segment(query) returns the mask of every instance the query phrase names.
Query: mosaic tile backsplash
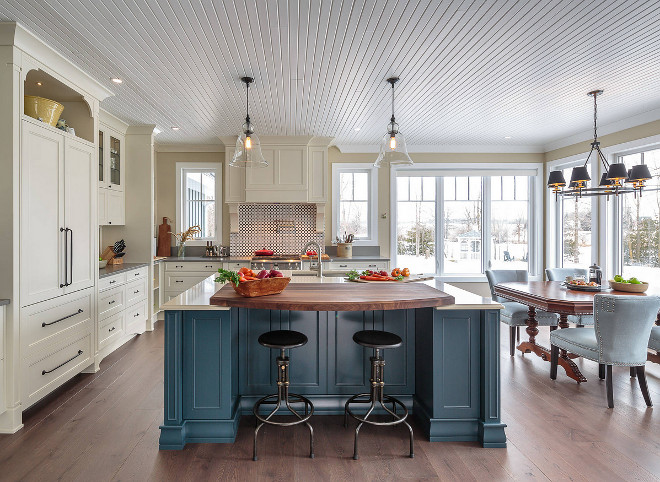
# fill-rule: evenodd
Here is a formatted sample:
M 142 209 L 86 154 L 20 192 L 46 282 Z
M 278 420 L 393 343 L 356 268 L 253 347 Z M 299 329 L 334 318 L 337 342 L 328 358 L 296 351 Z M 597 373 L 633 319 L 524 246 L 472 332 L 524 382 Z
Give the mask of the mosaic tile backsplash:
M 232 256 L 252 256 L 257 249 L 272 249 L 277 254 L 292 254 L 301 253 L 303 247 L 310 241 L 316 241 L 324 250 L 324 232 L 316 231 L 317 206 L 313 204 L 241 204 L 238 208 L 238 216 L 239 232 L 230 234 L 230 252 Z

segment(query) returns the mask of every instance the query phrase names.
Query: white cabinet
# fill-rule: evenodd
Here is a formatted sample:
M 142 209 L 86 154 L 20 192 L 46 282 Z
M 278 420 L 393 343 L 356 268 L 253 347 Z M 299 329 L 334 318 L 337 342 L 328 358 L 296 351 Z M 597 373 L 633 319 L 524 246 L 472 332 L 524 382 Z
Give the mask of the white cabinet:
M 328 163 L 328 155 L 327 151 L 331 138 L 310 138 L 292 137 L 278 142 L 267 142 L 262 138 L 262 152 L 269 165 L 264 168 L 233 168 L 228 166 L 235 150 L 231 147 L 226 150 L 225 159 L 225 201 L 230 203 L 249 202 L 302 202 L 323 203 L 327 201 Z M 222 138 L 227 145 L 233 145 L 232 138 Z
M 98 155 L 99 171 L 98 215 L 99 225 L 125 225 L 125 195 L 124 191 L 125 177 L 125 139 L 123 135 L 105 124 L 100 122 Z
M 163 279 L 164 299 L 166 301 L 180 294 L 195 285 L 199 283 L 211 275 L 218 272 L 218 269 L 223 267 L 223 263 L 210 261 L 206 262 L 193 261 L 187 262 L 164 262 L 165 268 Z
M 68 231 L 67 247 L 70 253 L 68 282 L 69 286 L 64 289 L 67 293 L 93 286 L 98 265 L 96 258 L 95 234 L 96 228 L 95 215 L 97 192 L 95 179 L 96 171 L 94 164 L 94 149 L 86 143 L 67 138 L 65 142 L 64 159 L 64 197 L 65 227 Z
M 101 278 L 98 285 L 97 322 L 97 347 L 99 354 L 97 362 L 120 346 L 134 335 L 145 332 L 148 316 L 148 279 L 149 267 L 145 266 Z
M 278 146 L 278 148 L 270 148 L 262 147 L 262 152 L 269 165 L 264 168 L 249 168 L 245 170 L 245 202 L 307 202 L 308 173 L 307 154 L 307 146 Z
M 99 225 L 125 225 L 125 194 L 121 191 L 115 191 L 105 188 L 99 188 L 98 193 L 98 204 L 99 202 L 98 213 Z
M 96 219 L 94 211 L 96 198 L 93 194 L 95 190 L 94 147 L 89 143 L 77 140 L 49 126 L 42 125 L 35 121 L 24 119 L 22 123 L 21 198 L 21 256 L 21 307 L 94 285 L 95 253 L 94 242 Z

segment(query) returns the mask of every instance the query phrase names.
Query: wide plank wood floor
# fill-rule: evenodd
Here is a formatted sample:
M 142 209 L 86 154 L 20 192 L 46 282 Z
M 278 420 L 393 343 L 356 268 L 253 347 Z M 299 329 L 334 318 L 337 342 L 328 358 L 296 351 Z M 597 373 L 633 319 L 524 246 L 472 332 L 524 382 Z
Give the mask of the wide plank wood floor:
M 251 461 L 253 418 L 243 417 L 236 444 L 190 444 L 182 451 L 158 451 L 159 425 L 162 419 L 163 365 L 163 327 L 160 321 L 155 331 L 135 338 L 103 361 L 98 374 L 82 374 L 24 414 L 25 428 L 17 434 L 0 436 L 0 480 L 70 480 L 93 481 L 118 480 L 256 480 L 260 479 L 339 480 L 435 479 L 468 481 L 520 479 L 565 480 L 660 480 L 660 409 L 646 409 L 635 379 L 630 379 L 627 368 L 614 369 L 615 409 L 606 409 L 605 384 L 597 378 L 597 364 L 580 360 L 576 361 L 589 381 L 580 386 L 560 373 L 556 382 L 549 379 L 549 364 L 532 355 L 509 357 L 507 331 L 503 330 L 501 363 L 502 379 L 503 422 L 507 423 L 508 449 L 483 449 L 475 443 L 428 443 L 417 426 L 414 460 L 406 457 L 407 441 L 404 429 L 369 428 L 361 430 L 361 460 L 352 460 L 352 431 L 343 429 L 341 417 L 316 417 L 313 422 L 316 438 L 316 459 L 306 457 L 308 435 L 305 428 L 266 427 L 260 435 L 260 461 Z M 646 372 L 652 397 L 660 407 L 660 366 L 648 363 Z M 547 328 L 538 338 L 547 344 Z

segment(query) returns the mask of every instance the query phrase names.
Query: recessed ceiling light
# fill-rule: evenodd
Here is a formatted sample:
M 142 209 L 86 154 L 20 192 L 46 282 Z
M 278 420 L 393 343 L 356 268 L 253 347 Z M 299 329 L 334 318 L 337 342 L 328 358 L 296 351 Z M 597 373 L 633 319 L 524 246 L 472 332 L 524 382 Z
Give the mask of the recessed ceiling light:
M 360 127 L 356 127 L 354 130 L 357 132 L 361 131 L 360 130 Z
M 171 129 L 175 131 L 177 131 L 181 128 L 177 126 L 172 126 Z
M 38 86 L 42 86 L 42 82 L 36 82 L 37 87 Z
M 508 139 L 507 140 L 512 138 L 512 136 L 505 136 L 504 139 Z
M 112 78 L 111 81 L 117 84 L 121 84 L 123 81 L 122 79 L 118 78 Z

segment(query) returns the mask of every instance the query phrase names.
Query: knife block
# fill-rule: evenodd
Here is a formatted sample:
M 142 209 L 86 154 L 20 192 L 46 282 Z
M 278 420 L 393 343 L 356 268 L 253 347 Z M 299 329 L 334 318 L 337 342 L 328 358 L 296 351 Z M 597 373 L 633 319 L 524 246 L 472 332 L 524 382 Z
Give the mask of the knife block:
M 107 246 L 101 255 L 101 259 L 107 260 L 107 265 L 116 265 L 123 264 L 123 257 L 117 258 L 113 250 L 113 246 Z

